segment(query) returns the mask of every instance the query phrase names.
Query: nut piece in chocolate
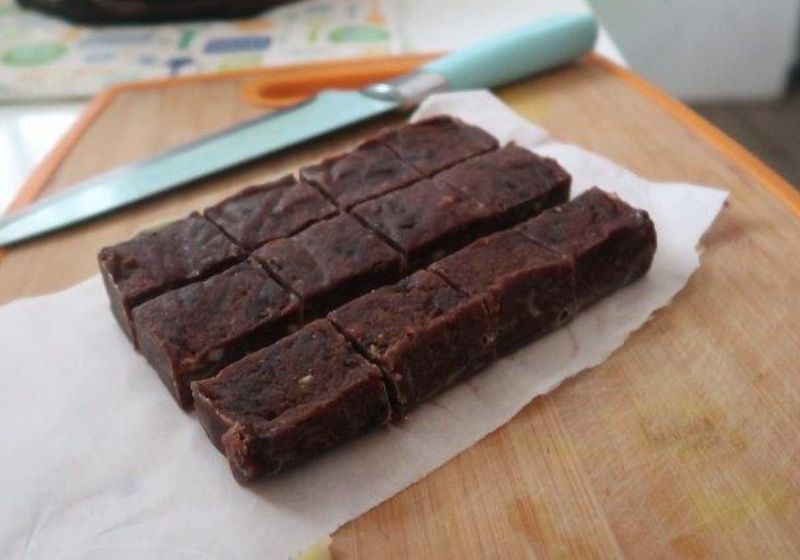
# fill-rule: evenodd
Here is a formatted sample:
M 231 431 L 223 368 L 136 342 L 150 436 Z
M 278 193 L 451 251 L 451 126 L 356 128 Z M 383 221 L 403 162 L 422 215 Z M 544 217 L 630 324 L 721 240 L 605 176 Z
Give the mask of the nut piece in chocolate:
M 544 248 L 518 232 L 507 230 L 482 238 L 463 249 L 433 264 L 430 268 L 464 293 L 474 296 L 483 295 L 487 300 L 492 318 L 498 327 L 497 344 L 499 354 L 508 353 L 562 325 L 572 317 L 576 310 L 574 274 L 574 263 L 570 258 Z
M 228 458 L 235 477 L 240 481 L 247 481 L 261 474 L 273 474 L 290 464 L 325 450 L 378 426 L 386 424 L 391 413 L 380 370 L 357 353 L 348 341 L 324 318 L 309 324 L 297 332 L 228 366 L 214 378 L 192 384 L 198 416 L 211 440 Z
M 320 163 L 303 168 L 300 172 L 302 179 L 317 186 L 342 208 L 349 208 L 354 205 L 408 185 L 421 179 L 422 175 L 412 167 L 406 164 L 391 150 L 376 140 L 368 140 L 352 151 L 324 160 Z
M 635 209 L 614 195 L 595 187 L 575 198 L 569 203 L 546 211 L 536 218 L 518 226 L 518 231 L 544 246 L 574 259 L 576 270 L 576 290 L 579 308 L 588 306 L 619 288 L 640 278 L 649 270 L 656 248 L 656 234 L 653 222 L 644 210 Z
M 571 177 L 555 160 L 542 157 L 512 143 L 498 150 L 489 152 L 460 163 L 436 176 L 434 180 L 447 183 L 458 190 L 486 205 L 502 216 L 501 220 L 507 224 L 522 221 L 540 213 L 544 209 L 566 202 L 569 198 Z
M 338 213 L 336 207 L 312 186 L 287 175 L 275 181 L 263 185 L 250 187 L 205 210 L 204 215 L 221 228 L 236 242 L 247 249 L 252 250 L 269 241 L 289 236 L 315 222 Z
M 141 352 L 155 369 L 180 405 L 185 408 L 191 406 L 190 381 L 212 376 L 224 365 L 242 356 L 247 352 L 270 343 L 287 334 L 299 321 L 299 305 L 296 298 L 267 275 L 258 264 L 247 261 L 207 279 L 164 294 L 136 308 L 133 313 L 134 324 L 138 332 Z
M 452 251 L 464 246 L 478 237 L 495 229 L 497 225 L 495 214 L 485 205 L 447 185 L 426 179 L 408 187 L 354 207 L 352 212 L 374 231 L 393 244 L 404 256 L 408 270 L 415 270 Z
M 456 291 L 437 275 L 427 271 L 420 271 L 392 286 L 385 287 L 365 295 L 341 307 L 329 314 L 331 321 L 373 362 L 379 365 L 384 372 L 393 406 L 402 413 L 487 365 L 495 357 L 494 332 L 483 298 L 468 297 Z
M 388 130 L 377 138 L 391 149 L 407 164 L 413 167 L 425 176 L 429 177 L 459 162 L 497 148 L 499 144 L 495 138 L 481 129 L 449 116 L 437 116 Z
M 243 259 L 247 255 L 242 249 L 228 239 L 219 228 L 195 212 L 188 217 L 169 224 L 154 231 L 142 233 L 128 241 L 101 249 L 98 256 L 100 270 L 110 299 L 112 311 L 123 330 L 136 346 L 137 342 L 131 319 L 132 308 L 162 293 L 213 274 Z
M 252 256 L 263 264 L 279 282 L 288 287 L 301 299 L 304 320 L 321 316 L 341 304 L 376 287 L 395 282 L 401 277 L 401 255 L 351 216 L 344 214 L 319 222 L 293 237 L 270 242 L 256 251 Z

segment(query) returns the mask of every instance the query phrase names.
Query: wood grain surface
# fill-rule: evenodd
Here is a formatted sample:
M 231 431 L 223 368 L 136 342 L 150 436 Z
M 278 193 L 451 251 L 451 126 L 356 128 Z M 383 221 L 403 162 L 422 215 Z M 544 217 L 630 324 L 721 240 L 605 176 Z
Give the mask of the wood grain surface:
M 338 531 L 333 538 L 335 558 L 400 559 L 413 558 L 650 557 L 727 558 L 800 557 L 800 237 L 800 221 L 762 184 L 769 173 L 718 149 L 696 125 L 689 125 L 666 106 L 597 62 L 588 61 L 503 90 L 500 96 L 519 112 L 546 127 L 559 138 L 607 156 L 649 179 L 717 185 L 732 191 L 728 206 L 704 239 L 703 265 L 672 304 L 659 312 L 604 364 L 574 378 L 549 395 L 536 399 L 508 424 L 422 480 Z M 146 225 L 199 209 L 253 182 L 288 172 L 330 153 L 340 151 L 392 120 L 382 120 L 304 146 L 91 223 L 9 250 L 0 263 L 0 302 L 64 288 L 95 273 L 98 248 L 127 238 Z M 133 91 L 118 95 L 83 136 L 46 189 L 45 195 L 100 171 L 156 152 L 256 114 L 238 99 L 239 79 Z

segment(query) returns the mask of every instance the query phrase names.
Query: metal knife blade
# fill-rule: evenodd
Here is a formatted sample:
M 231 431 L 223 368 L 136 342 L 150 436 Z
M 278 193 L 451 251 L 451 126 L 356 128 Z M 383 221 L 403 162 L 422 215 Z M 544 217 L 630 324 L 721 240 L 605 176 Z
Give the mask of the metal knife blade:
M 8 218 L 0 220 L 0 246 L 6 246 L 92 218 L 151 196 L 177 188 L 192 181 L 278 151 L 324 134 L 389 112 L 399 107 L 399 102 L 367 96 L 357 91 L 328 90 L 300 105 L 251 120 L 161 154 L 153 158 L 115 169 L 91 179 L 67 191 L 47 198 Z

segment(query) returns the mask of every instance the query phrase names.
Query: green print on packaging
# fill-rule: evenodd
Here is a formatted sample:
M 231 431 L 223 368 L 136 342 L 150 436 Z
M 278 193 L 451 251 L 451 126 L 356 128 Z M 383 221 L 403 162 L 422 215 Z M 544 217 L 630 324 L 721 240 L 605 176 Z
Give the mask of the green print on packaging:
M 46 64 L 63 57 L 67 52 L 67 47 L 60 43 L 46 42 L 24 44 L 14 47 L 3 53 L 1 61 L 10 66 L 25 67 L 38 66 Z
M 330 41 L 337 43 L 355 43 L 376 42 L 386 40 L 389 36 L 388 32 L 384 28 L 367 25 L 352 25 L 336 28 L 330 34 Z

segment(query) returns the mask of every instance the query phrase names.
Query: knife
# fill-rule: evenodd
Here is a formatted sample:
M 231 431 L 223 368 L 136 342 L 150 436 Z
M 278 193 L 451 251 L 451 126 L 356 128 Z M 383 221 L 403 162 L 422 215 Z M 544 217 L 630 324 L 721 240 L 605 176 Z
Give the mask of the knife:
M 410 110 L 431 93 L 502 86 L 526 77 L 573 61 L 593 48 L 597 34 L 597 22 L 592 15 L 563 14 L 550 17 L 479 42 L 471 46 L 428 63 L 416 71 L 385 82 L 372 84 L 361 90 L 325 90 L 301 104 L 257 118 L 181 146 L 152 158 L 121 167 L 89 179 L 64 192 L 49 197 L 7 218 L 0 220 L 0 246 L 10 245 L 75 224 L 182 186 L 201 178 L 276 152 L 330 132 L 391 112 Z

